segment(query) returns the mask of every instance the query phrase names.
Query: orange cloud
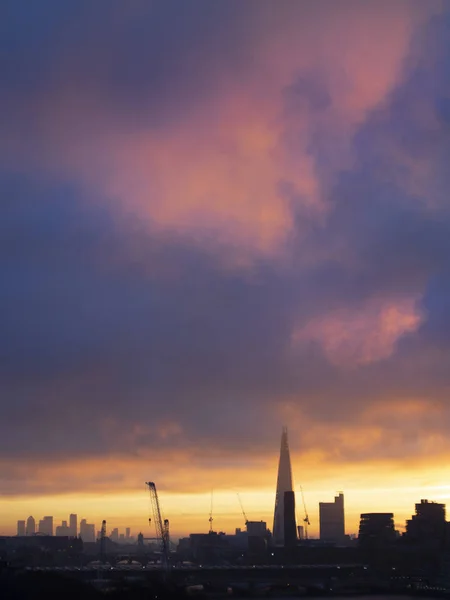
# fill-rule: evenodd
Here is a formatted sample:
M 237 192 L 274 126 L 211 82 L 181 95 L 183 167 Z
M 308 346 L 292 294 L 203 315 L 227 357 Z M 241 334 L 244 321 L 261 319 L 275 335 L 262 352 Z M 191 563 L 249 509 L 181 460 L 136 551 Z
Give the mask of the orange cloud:
M 241 457 L 234 466 L 202 469 L 189 454 L 150 457 L 140 460 L 110 456 L 102 460 L 70 462 L 61 465 L 35 464 L 23 475 L 30 484 L 19 494 L 0 499 L 1 516 L 0 527 L 1 532 L 14 534 L 15 522 L 32 514 L 36 517 L 53 513 L 56 522 L 65 518 L 74 511 L 98 525 L 105 517 L 109 528 L 131 526 L 134 532 L 147 531 L 150 503 L 144 482 L 150 478 L 157 483 L 164 514 L 170 519 L 173 536 L 185 535 L 193 531 L 207 531 L 212 487 L 214 491 L 214 528 L 232 533 L 235 527 L 243 527 L 242 516 L 236 494 L 239 490 L 248 518 L 266 520 L 271 528 L 273 515 L 277 462 L 277 448 L 273 447 L 262 460 L 243 463 Z M 329 452 L 326 456 L 316 451 L 298 453 L 294 451 L 292 455 L 295 489 L 303 486 L 312 524 L 311 535 L 318 535 L 318 502 L 330 500 L 336 490 L 345 490 L 347 532 L 357 532 L 359 513 L 372 510 L 394 511 L 399 527 L 413 512 L 413 504 L 423 497 L 450 502 L 448 454 L 433 455 L 433 468 L 428 457 L 413 461 L 383 459 L 352 462 Z M 366 447 L 363 441 L 371 431 L 364 426 L 359 433 L 350 427 L 345 434 L 356 456 Z M 310 429 L 307 420 L 301 430 L 309 437 L 315 435 L 315 442 L 324 435 L 338 448 L 344 436 L 332 437 L 332 428 Z M 48 488 L 33 494 L 33 471 L 40 482 L 48 481 Z M 368 442 L 373 441 L 375 434 L 369 437 Z

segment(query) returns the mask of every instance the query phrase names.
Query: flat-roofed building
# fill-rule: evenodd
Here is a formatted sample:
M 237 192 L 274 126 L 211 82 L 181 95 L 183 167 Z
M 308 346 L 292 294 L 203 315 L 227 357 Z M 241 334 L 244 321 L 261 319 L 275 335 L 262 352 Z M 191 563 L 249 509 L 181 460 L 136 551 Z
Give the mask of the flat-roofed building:
M 320 540 L 338 543 L 343 543 L 345 540 L 345 527 L 344 504 L 344 495 L 341 491 L 334 499 L 334 502 L 323 502 L 319 503 Z
M 26 527 L 25 520 L 18 520 L 17 523 L 17 536 L 21 537 L 26 535 Z

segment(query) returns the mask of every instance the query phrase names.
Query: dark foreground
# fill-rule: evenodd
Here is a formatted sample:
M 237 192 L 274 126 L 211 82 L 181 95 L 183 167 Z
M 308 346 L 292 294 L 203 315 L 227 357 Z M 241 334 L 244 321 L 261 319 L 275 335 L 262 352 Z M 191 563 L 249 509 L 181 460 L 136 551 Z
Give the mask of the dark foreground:
M 112 600 L 142 599 L 151 600 L 162 600 L 187 597 L 187 593 L 182 589 L 178 589 L 166 584 L 155 582 L 144 585 L 140 582 L 126 581 L 110 589 L 91 583 L 84 582 L 68 576 L 53 573 L 31 572 L 21 572 L 23 573 L 7 574 L 0 578 L 0 600 L 34 600 L 38 598 L 44 600 L 105 600 L 105 596 Z
M 277 600 L 292 597 L 336 596 L 344 600 L 349 599 L 356 600 L 368 597 L 374 600 L 381 597 L 385 600 L 419 597 L 426 599 L 440 597 L 450 599 L 450 592 L 442 589 L 413 590 L 409 593 L 401 593 L 393 594 L 391 590 L 383 592 L 379 589 L 367 590 L 363 595 L 356 590 L 333 590 L 325 588 L 308 589 L 286 584 L 274 587 L 232 588 L 213 586 L 184 586 L 162 581 L 151 581 L 145 582 L 131 578 L 110 585 L 107 579 L 86 582 L 65 574 L 23 571 L 3 573 L 0 578 L 0 600 L 34 600 L 38 598 L 44 600 L 130 600 L 167 600 L 189 598 L 199 598 L 212 599 L 236 597 L 248 597 L 257 598 L 270 597 Z

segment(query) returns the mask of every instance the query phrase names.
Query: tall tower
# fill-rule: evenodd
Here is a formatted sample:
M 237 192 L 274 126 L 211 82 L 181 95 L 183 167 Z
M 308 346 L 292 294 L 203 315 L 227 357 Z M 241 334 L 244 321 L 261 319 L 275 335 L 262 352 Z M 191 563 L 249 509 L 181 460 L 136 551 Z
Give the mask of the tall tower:
M 36 526 L 35 519 L 31 516 L 27 518 L 26 525 L 26 534 L 27 536 L 31 536 L 35 535 L 36 530 Z
M 273 540 L 276 545 L 284 545 L 284 504 L 285 492 L 293 492 L 292 472 L 288 440 L 287 428 L 283 426 L 281 441 L 280 455 L 279 462 L 275 503 L 273 533 Z
M 20 537 L 25 536 L 26 532 L 26 529 L 25 520 L 21 520 L 17 521 L 17 536 Z
M 69 535 L 72 537 L 76 537 L 78 533 L 77 514 L 70 514 L 69 521 L 69 525 L 70 531 Z

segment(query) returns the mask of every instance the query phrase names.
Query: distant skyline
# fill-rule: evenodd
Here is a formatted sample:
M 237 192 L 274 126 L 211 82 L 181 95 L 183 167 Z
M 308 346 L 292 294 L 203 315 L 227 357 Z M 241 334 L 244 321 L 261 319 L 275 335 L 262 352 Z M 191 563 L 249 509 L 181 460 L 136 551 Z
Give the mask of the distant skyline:
M 214 490 L 214 528 L 229 531 L 244 524 L 235 492 L 239 490 L 247 516 L 272 526 L 280 430 L 287 423 L 295 490 L 303 485 L 313 535 L 318 535 L 318 505 L 344 490 L 347 533 L 356 533 L 360 512 L 392 511 L 401 526 L 422 497 L 450 504 L 450 172 L 450 0 L 94 0 L 3 0 L 0 35 L 0 532 L 14 534 L 17 520 L 52 514 L 58 522 L 73 511 L 99 526 L 105 517 L 109 528 L 128 526 L 134 531 L 147 528 L 150 506 L 144 482 L 155 481 L 174 536 L 209 529 L 210 491 Z
M 345 517 L 347 534 L 357 534 L 360 514 L 364 512 L 393 512 L 396 527 L 401 533 L 404 529 L 406 520 L 414 513 L 414 506 L 422 499 L 446 503 L 450 486 L 445 490 L 441 487 L 421 486 L 406 488 L 407 487 L 368 489 L 359 493 L 353 489 L 345 492 Z M 148 525 L 150 507 L 147 502 L 147 497 L 143 500 L 140 494 L 133 493 L 128 495 L 76 498 L 77 506 L 88 506 L 89 513 L 81 513 L 86 520 L 96 525 L 96 532 L 100 529 L 102 519 L 106 519 L 108 533 L 117 526 L 123 534 L 126 528 L 130 526 L 133 536 L 140 532 L 150 536 L 154 536 L 154 528 Z M 164 516 L 170 519 L 171 526 L 171 536 L 175 539 L 193 533 L 206 533 L 209 529 L 210 492 L 201 494 L 161 494 L 160 498 L 164 509 Z M 214 494 L 213 530 L 233 534 L 238 527 L 244 530 L 245 525 L 235 490 L 220 490 Z M 240 495 L 249 520 L 264 520 L 271 530 L 273 519 L 273 502 L 275 495 L 273 490 L 241 490 Z M 313 490 L 305 494 L 308 512 L 311 522 L 308 532 L 311 537 L 319 538 L 319 502 L 333 502 L 335 492 Z M 0 535 L 16 535 L 17 520 L 25 518 L 21 512 L 23 507 L 42 506 L 42 500 L 19 500 L 16 506 L 4 515 Z M 65 509 L 75 498 L 60 498 L 60 507 L 54 506 L 55 510 L 46 509 L 46 514 L 52 514 L 55 525 L 68 518 Z M 299 489 L 296 489 L 298 524 L 302 523 L 303 511 Z M 118 508 L 123 506 L 134 507 L 132 512 L 121 511 L 122 516 L 118 516 Z M 34 516 L 37 525 L 42 514 L 36 510 L 28 515 Z M 399 492 L 402 496 L 399 503 Z

